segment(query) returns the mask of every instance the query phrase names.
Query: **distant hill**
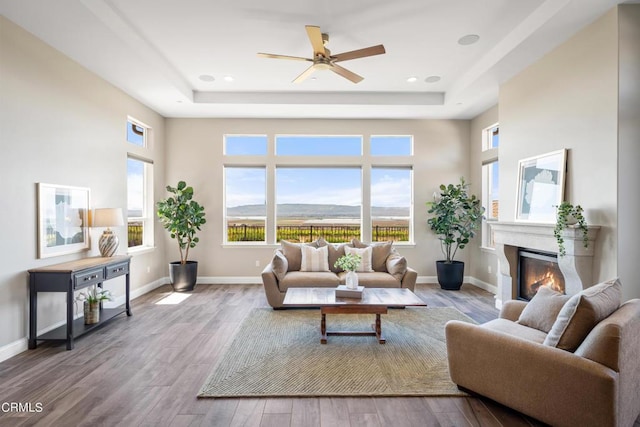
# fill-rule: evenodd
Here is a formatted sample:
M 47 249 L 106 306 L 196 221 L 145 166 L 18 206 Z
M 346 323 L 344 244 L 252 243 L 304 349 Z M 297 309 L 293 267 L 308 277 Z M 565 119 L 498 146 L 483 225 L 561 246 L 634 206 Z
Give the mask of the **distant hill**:
M 278 217 L 301 218 L 322 218 L 326 217 L 341 218 L 350 218 L 359 217 L 361 209 L 357 206 L 326 204 L 278 204 L 277 209 Z M 244 205 L 228 209 L 228 215 L 236 217 L 259 216 L 265 216 L 265 209 L 264 205 Z M 405 217 L 409 216 L 409 209 L 402 207 L 374 207 L 372 209 L 373 216 L 388 217 Z

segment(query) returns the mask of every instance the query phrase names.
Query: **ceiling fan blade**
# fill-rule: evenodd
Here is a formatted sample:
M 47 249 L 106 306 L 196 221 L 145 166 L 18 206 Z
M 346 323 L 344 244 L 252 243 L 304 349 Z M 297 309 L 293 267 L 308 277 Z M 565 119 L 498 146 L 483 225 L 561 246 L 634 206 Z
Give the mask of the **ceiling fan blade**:
M 306 70 L 293 80 L 293 83 L 300 83 L 303 81 L 312 74 L 315 70 L 314 66 L 313 65 L 309 67 Z
M 330 69 L 334 72 L 351 81 L 354 83 L 358 83 L 364 79 L 364 78 L 338 65 L 335 64 L 334 63 Z
M 320 54 L 326 57 L 327 55 L 324 45 L 321 32 L 320 27 L 307 25 L 305 26 L 308 36 L 313 48 L 314 52 L 314 57 Z
M 277 54 L 262 53 L 258 53 L 256 54 L 260 57 L 266 58 L 281 59 L 293 60 L 306 61 L 312 62 L 313 60 L 309 58 L 306 58 L 294 56 L 281 55 Z
M 342 53 L 335 55 L 331 55 L 332 62 L 337 62 L 355 59 L 365 57 L 377 55 L 386 53 L 385 49 L 383 45 L 379 45 Z

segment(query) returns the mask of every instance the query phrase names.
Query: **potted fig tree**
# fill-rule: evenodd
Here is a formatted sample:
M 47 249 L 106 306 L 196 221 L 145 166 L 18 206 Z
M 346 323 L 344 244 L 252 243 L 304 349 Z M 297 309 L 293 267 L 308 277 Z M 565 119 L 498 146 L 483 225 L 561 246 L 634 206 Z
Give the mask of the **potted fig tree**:
M 451 290 L 459 290 L 463 282 L 464 274 L 464 262 L 454 260 L 457 251 L 464 248 L 474 236 L 482 218 L 484 211 L 480 200 L 474 195 L 468 195 L 468 185 L 462 176 L 459 184 L 440 185 L 440 195 L 434 194 L 434 200 L 426 203 L 429 208 L 428 213 L 433 215 L 427 222 L 434 233 L 438 236 L 445 259 L 436 261 L 436 266 L 438 281 L 442 289 Z
M 166 190 L 173 195 L 157 203 L 157 214 L 164 228 L 168 230 L 171 238 L 176 239 L 179 247 L 180 261 L 170 262 L 169 266 L 171 283 L 174 290 L 179 292 L 194 290 L 196 283 L 198 262 L 188 260 L 189 250 L 197 245 L 199 239 L 196 235 L 206 221 L 204 207 L 193 199 L 194 190 L 183 181 L 179 181 L 176 187 L 167 186 Z

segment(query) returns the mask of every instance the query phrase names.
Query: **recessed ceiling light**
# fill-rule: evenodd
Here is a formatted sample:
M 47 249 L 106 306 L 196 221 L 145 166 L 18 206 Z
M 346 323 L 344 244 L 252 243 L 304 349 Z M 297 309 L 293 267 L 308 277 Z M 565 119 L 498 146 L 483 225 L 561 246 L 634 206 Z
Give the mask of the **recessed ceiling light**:
M 458 40 L 458 44 L 463 45 L 470 45 L 475 43 L 479 40 L 479 36 L 474 34 L 470 34 L 462 37 Z
M 201 81 L 208 82 L 212 82 L 216 79 L 213 76 L 205 74 L 201 75 L 200 74 L 199 78 Z
M 179 103 L 183 103 L 183 101 L 182 100 L 178 100 L 175 102 Z
M 407 77 L 407 82 L 410 83 L 416 82 L 418 80 L 417 77 L 413 76 L 412 76 L 408 78 Z
M 233 82 L 234 80 L 235 79 L 231 76 L 226 76 L 225 75 L 224 80 L 228 82 Z
M 428 83 L 433 83 L 437 82 L 441 80 L 441 78 L 442 77 L 438 76 L 433 75 L 435 76 L 430 76 L 425 79 L 425 82 Z

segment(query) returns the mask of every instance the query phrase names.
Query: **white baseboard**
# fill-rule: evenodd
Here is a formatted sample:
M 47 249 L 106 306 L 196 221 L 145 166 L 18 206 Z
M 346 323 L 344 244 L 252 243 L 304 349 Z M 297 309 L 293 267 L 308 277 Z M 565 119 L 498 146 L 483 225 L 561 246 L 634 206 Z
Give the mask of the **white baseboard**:
M 480 280 L 474 277 L 469 276 L 465 276 L 465 283 L 468 283 L 485 290 L 495 295 L 498 291 L 497 286 L 491 284 Z
M 438 283 L 437 278 L 436 276 L 418 276 L 416 282 L 416 283 L 421 284 L 429 284 Z
M 8 359 L 18 354 L 28 350 L 28 335 L 4 346 L 0 347 L 0 362 Z M 131 291 L 130 299 L 134 299 L 151 291 L 159 287 L 169 283 L 168 277 L 164 277 L 141 287 L 135 289 Z M 66 324 L 66 319 L 48 326 L 37 332 L 37 335 L 42 335 L 63 325 Z M 105 308 L 111 308 L 116 307 L 125 303 L 125 295 L 121 295 L 112 302 L 108 302 L 103 304 Z M 81 317 L 81 314 L 77 313 L 74 317 L 75 318 Z

